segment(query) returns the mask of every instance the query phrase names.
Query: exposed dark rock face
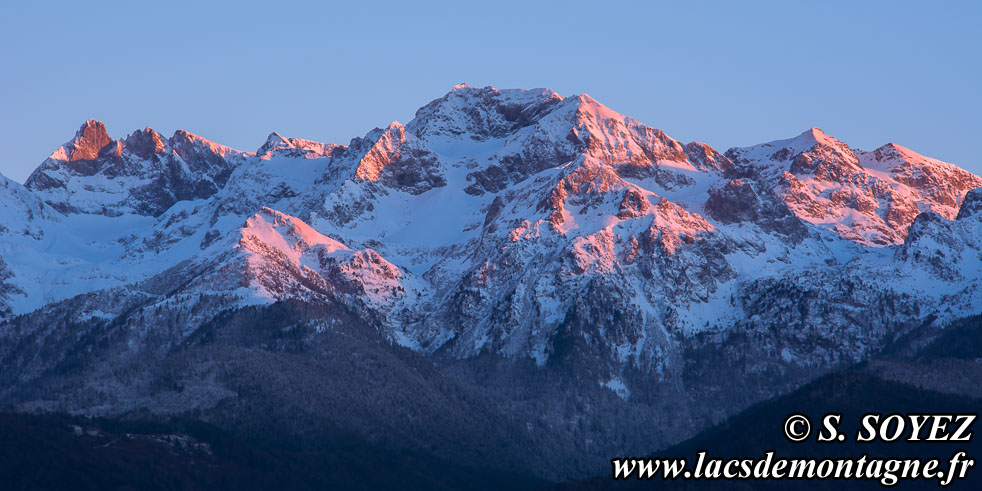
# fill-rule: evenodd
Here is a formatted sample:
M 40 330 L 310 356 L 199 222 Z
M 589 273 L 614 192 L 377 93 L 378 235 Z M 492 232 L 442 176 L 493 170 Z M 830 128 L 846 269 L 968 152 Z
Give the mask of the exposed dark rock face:
M 637 191 L 628 189 L 630 190 L 625 191 L 624 196 L 619 206 L 618 217 L 623 219 L 640 217 L 651 207 L 650 203 L 647 198 Z
M 956 215 L 956 220 L 975 218 L 982 216 L 982 188 L 977 188 L 968 192 L 963 200 L 957 216 Z
M 80 128 L 76 134 L 75 138 L 67 145 L 67 160 L 71 162 L 78 161 L 89 161 L 97 159 L 103 149 L 112 143 L 112 139 L 108 136 L 105 126 L 102 122 L 93 120 L 87 120 Z
M 731 223 L 743 221 L 749 221 L 756 222 L 759 216 L 760 201 L 756 193 L 749 184 L 739 179 L 733 179 L 723 187 L 712 190 L 707 201 L 706 209 L 712 217 L 725 223 Z
M 357 158 L 354 177 L 368 181 L 378 182 L 393 188 L 417 195 L 434 188 L 445 186 L 446 181 L 437 162 L 437 158 L 411 135 L 407 135 L 405 128 L 400 123 L 394 123 L 385 130 L 376 129 L 365 138 L 354 141 L 348 148 L 348 154 Z
M 685 153 L 689 160 L 700 170 L 711 170 L 725 171 L 733 165 L 731 160 L 705 143 L 697 142 L 693 142 L 685 145 Z
M 750 222 L 759 225 L 764 231 L 779 233 L 788 237 L 795 241 L 801 241 L 807 233 L 807 228 L 798 218 L 793 215 L 786 205 L 770 192 L 765 192 L 763 200 L 751 184 L 751 182 L 738 179 L 732 179 L 723 186 L 711 189 L 705 207 L 710 216 L 724 223 Z
M 126 149 L 142 159 L 149 159 L 156 155 L 165 154 L 167 145 L 160 134 L 148 127 L 144 129 L 135 131 L 122 140 L 122 144 Z

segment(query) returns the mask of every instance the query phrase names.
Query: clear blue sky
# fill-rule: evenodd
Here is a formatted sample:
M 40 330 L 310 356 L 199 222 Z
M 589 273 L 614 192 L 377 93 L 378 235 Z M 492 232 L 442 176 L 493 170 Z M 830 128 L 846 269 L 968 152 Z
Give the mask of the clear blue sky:
M 462 82 L 500 87 L 549 87 L 564 95 L 587 93 L 614 109 L 660 128 L 682 141 L 702 140 L 720 149 L 790 137 L 814 125 L 858 148 L 870 149 L 892 141 L 982 174 L 982 159 L 977 148 L 982 130 L 982 11 L 979 2 L 680 2 L 603 2 L 366 2 L 343 4 L 288 2 L 81 1 L 60 2 L 0 0 L 0 172 L 20 181 L 88 117 L 105 121 L 113 138 L 149 125 L 169 136 L 178 127 L 244 150 L 254 151 L 270 132 L 342 144 L 392 120 L 409 121 L 417 108 Z

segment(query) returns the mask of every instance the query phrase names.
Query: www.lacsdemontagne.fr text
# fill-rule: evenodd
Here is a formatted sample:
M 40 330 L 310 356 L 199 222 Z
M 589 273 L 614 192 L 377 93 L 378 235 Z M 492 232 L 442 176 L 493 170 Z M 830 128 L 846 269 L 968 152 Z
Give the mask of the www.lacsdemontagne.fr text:
M 687 459 L 626 458 L 612 460 L 614 479 L 650 479 L 659 478 L 667 480 L 823 480 L 827 479 L 874 480 L 885 486 L 893 486 L 903 480 L 937 480 L 939 485 L 947 486 L 956 481 L 964 479 L 969 469 L 974 466 L 974 459 L 969 459 L 964 451 L 955 452 L 946 462 L 939 459 L 888 459 L 872 458 L 865 454 L 855 458 L 809 459 L 776 457 L 773 451 L 765 452 L 761 458 L 712 459 L 706 451 L 698 451 L 694 465 L 690 468 Z

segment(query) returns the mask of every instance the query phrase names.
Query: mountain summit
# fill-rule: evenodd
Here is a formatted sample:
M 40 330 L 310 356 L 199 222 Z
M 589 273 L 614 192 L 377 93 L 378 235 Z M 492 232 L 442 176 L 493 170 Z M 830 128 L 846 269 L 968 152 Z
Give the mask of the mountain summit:
M 116 141 L 109 137 L 103 122 L 88 120 L 81 127 L 73 139 L 55 150 L 27 179 L 25 186 L 39 195 L 50 205 L 63 213 L 117 215 L 128 213 L 157 216 L 178 201 L 207 197 L 217 192 L 245 154 L 180 129 L 166 141 L 160 134 L 148 127 L 134 132 L 124 139 Z
M 575 475 L 622 455 L 676 442 L 748 405 L 795 387 L 824 372 L 863 360 L 915 327 L 936 326 L 982 310 L 982 223 L 977 219 L 982 178 L 892 143 L 868 152 L 856 149 L 814 127 L 789 139 L 721 152 L 702 142 L 683 142 L 583 95 L 564 97 L 548 89 L 519 90 L 460 86 L 419 109 L 411 121 L 376 128 L 342 145 L 271 134 L 255 153 L 241 152 L 182 130 L 166 139 L 148 127 L 113 141 L 99 122 L 89 121 L 35 170 L 24 186 L 0 180 L 0 204 L 9 216 L 0 227 L 0 404 L 116 415 L 151 407 L 250 422 L 265 410 L 281 421 L 300 421 L 362 434 L 376 423 L 382 432 L 363 436 L 395 445 L 418 445 L 417 420 L 399 422 L 367 402 L 348 414 L 336 397 L 361 390 L 342 385 L 349 379 L 404 399 L 417 413 L 449 421 L 439 455 L 455 455 L 455 436 L 488 430 L 469 422 L 508 413 L 508 452 L 488 454 L 501 463 L 515 456 L 557 459 L 557 475 Z M 473 412 L 446 412 L 458 402 Z M 620 424 L 627 415 L 645 429 Z

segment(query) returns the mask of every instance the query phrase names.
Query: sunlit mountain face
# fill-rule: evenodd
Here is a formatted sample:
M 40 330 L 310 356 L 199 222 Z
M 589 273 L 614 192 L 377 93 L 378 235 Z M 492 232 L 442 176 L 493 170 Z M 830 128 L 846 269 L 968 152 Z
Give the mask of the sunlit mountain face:
M 236 150 L 182 130 L 168 138 L 147 127 L 116 141 L 93 119 L 43 161 L 23 185 L 0 178 L 0 406 L 17 411 L 51 411 L 117 417 L 136 414 L 157 418 L 192 415 L 248 441 L 260 433 L 315 446 L 345 440 L 386 452 L 396 449 L 470 469 L 511 469 L 523 483 L 583 477 L 604 469 L 612 456 L 643 455 L 679 442 L 756 403 L 794 390 L 818 376 L 876 357 L 913 333 L 923 338 L 982 309 L 982 177 L 893 143 L 865 152 L 813 128 L 789 139 L 721 151 L 701 142 L 680 142 L 585 95 L 564 97 L 548 89 L 514 90 L 460 86 L 422 107 L 408 124 L 395 122 L 340 145 L 273 134 L 254 152 Z

